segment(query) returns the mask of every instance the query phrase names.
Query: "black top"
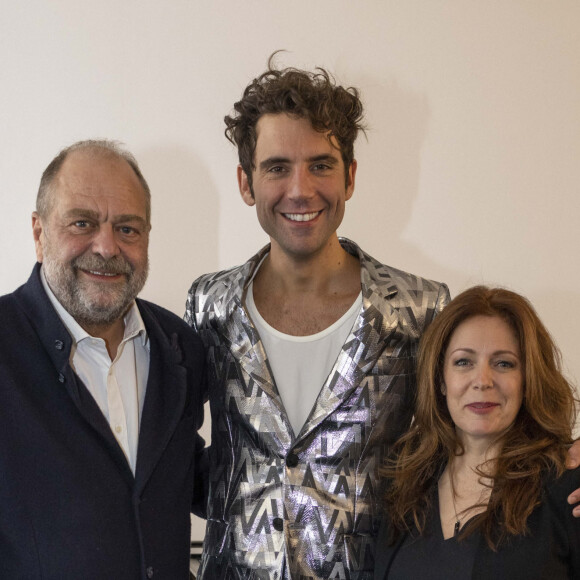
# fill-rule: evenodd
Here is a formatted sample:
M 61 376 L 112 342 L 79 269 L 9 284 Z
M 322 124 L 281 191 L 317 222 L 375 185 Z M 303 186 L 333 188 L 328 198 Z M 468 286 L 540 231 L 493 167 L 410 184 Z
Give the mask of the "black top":
M 460 541 L 454 536 L 446 540 L 443 536 L 440 517 L 437 484 L 432 487 L 432 509 L 422 536 L 417 533 L 407 534 L 400 546 L 385 577 L 391 580 L 413 580 L 421 578 L 429 578 L 429 580 L 471 580 L 474 560 L 479 538 L 478 532 Z
M 474 580 L 551 580 L 580 579 L 580 520 L 572 516 L 572 507 L 566 501 L 568 495 L 580 486 L 580 468 L 567 471 L 558 479 L 550 478 L 544 487 L 540 505 L 534 509 L 527 522 L 529 533 L 524 536 L 512 536 L 500 545 L 497 551 L 491 551 L 483 537 L 473 537 L 474 549 L 473 563 L 470 576 L 465 561 L 469 567 L 470 555 L 459 555 L 458 560 L 463 560 L 463 576 L 456 575 L 448 569 L 451 550 L 457 548 L 460 553 L 464 547 L 469 551 L 469 541 L 455 542 L 443 541 L 445 551 L 449 545 L 448 554 L 435 554 L 433 547 L 429 548 L 427 535 L 413 543 L 409 558 L 404 552 L 403 545 L 410 547 L 406 535 L 394 545 L 388 545 L 388 523 L 383 521 L 377 541 L 376 554 L 375 580 L 393 579 L 440 578 L 456 579 L 467 578 Z M 399 557 L 407 559 L 404 565 L 398 562 Z M 398 576 L 391 576 L 389 569 L 394 573 L 399 569 Z

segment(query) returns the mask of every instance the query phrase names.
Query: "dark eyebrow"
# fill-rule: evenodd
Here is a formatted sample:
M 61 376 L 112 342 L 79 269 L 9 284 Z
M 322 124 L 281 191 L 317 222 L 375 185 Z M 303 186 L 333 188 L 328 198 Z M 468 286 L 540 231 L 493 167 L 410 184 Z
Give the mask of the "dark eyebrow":
M 275 157 L 270 157 L 260 162 L 259 167 L 260 170 L 264 170 L 274 165 L 279 164 L 289 163 L 290 162 L 289 158 L 281 157 L 277 157 L 273 156 Z
M 337 157 L 333 155 L 329 154 L 322 154 L 310 158 L 307 160 L 311 163 L 322 162 L 324 162 L 330 165 L 335 165 L 339 163 L 339 161 Z
M 291 163 L 290 159 L 286 157 L 278 156 L 274 156 L 266 159 L 259 163 L 259 169 L 263 171 L 274 165 L 279 164 L 286 164 Z M 340 162 L 337 157 L 331 154 L 321 154 L 308 158 L 308 163 L 324 162 L 332 166 L 336 165 Z

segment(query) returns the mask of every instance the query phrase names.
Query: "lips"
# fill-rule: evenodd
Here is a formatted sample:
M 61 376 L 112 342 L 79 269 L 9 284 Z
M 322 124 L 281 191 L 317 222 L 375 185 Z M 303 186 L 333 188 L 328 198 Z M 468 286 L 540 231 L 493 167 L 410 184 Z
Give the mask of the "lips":
M 75 270 L 80 271 L 94 279 L 107 280 L 114 281 L 122 276 L 129 277 L 132 272 L 131 264 L 122 256 L 115 256 L 109 259 L 104 259 L 98 255 L 86 253 L 72 260 L 71 264 Z
M 303 213 L 284 213 L 283 216 L 292 221 L 301 222 L 305 222 L 310 221 L 316 218 L 322 211 L 315 211 L 317 212 Z
M 472 411 L 477 414 L 483 414 L 488 413 L 492 411 L 496 408 L 499 407 L 499 403 L 487 402 L 474 402 L 465 406 Z

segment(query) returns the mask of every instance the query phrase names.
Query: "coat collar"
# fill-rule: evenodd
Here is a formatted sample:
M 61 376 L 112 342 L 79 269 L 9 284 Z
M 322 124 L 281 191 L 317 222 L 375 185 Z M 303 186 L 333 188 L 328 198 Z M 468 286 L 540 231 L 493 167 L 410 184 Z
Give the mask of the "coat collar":
M 95 430 L 109 449 L 112 458 L 130 486 L 143 487 L 150 475 L 183 412 L 187 393 L 185 369 L 180 365 L 182 357 L 177 335 L 167 336 L 161 328 L 148 303 L 137 298 L 136 302 L 150 338 L 150 368 L 140 428 L 136 474 L 132 473 L 125 456 L 114 436 L 106 419 L 86 387 L 73 371 L 69 361 L 73 340 L 51 303 L 42 285 L 40 277 L 40 264 L 36 264 L 28 281 L 15 292 L 15 296 L 35 329 L 54 367 L 54 378 L 46 377 L 46 383 L 57 388 L 65 388 L 85 421 Z
M 272 374 L 268 359 L 257 331 L 250 319 L 243 304 L 248 285 L 264 255 L 269 251 L 269 244 L 237 270 L 222 300 L 222 306 L 230 310 L 225 317 L 227 324 L 225 331 L 227 346 L 238 361 L 247 381 L 251 380 L 268 396 L 273 400 L 280 413 L 281 421 L 286 426 L 287 438 L 282 433 L 281 442 L 287 449 L 314 429 L 348 397 L 374 365 L 398 326 L 399 318 L 396 310 L 389 304 L 389 300 L 397 294 L 397 286 L 384 267 L 363 251 L 351 240 L 340 238 L 340 242 L 344 249 L 359 259 L 360 264 L 363 305 L 352 329 L 319 395 L 311 413 L 296 438 L 292 438 L 293 431 Z
M 137 299 L 137 304 L 150 340 L 150 364 L 148 380 L 140 426 L 136 471 L 136 485 L 139 490 L 145 485 L 164 451 L 182 416 L 187 402 L 187 372 L 182 363 L 184 358 L 179 333 L 167 334 L 161 327 L 157 318 L 152 311 L 150 303 Z
M 224 344 L 238 362 L 244 376 L 244 385 L 247 393 L 252 393 L 257 389 L 269 397 L 278 413 L 281 428 L 278 434 L 281 444 L 286 449 L 291 446 L 293 430 L 274 380 L 272 371 L 260 337 L 244 306 L 245 298 L 248 287 L 262 259 L 269 252 L 270 244 L 263 248 L 245 264 L 235 270 L 224 293 L 220 299 L 221 306 L 225 311 L 224 318 L 226 324 L 222 338 Z

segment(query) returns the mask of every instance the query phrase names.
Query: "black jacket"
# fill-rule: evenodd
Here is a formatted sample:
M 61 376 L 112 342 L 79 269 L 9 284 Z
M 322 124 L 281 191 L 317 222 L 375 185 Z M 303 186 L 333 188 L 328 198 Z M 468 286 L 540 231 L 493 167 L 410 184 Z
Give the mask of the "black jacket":
M 152 303 L 136 300 L 150 340 L 150 369 L 140 427 L 136 472 L 134 476 L 103 414 L 68 362 L 73 341 L 48 299 L 40 279 L 40 268 L 37 264 L 28 282 L 11 294 L 0 297 L 0 579 L 53 580 L 127 580 L 147 578 L 174 580 L 188 577 L 191 509 L 195 476 L 204 441 L 196 433 L 203 419 L 200 388 L 204 356 L 199 338 L 178 317 Z

